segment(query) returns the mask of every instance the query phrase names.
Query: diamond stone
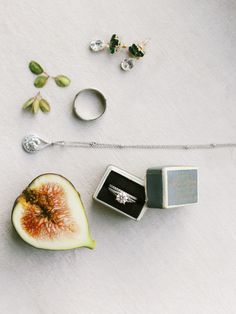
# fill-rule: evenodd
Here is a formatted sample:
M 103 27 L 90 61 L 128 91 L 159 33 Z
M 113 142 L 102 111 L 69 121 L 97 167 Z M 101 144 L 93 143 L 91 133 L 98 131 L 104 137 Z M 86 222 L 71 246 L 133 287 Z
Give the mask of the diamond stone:
M 126 71 L 130 71 L 135 65 L 135 59 L 133 58 L 127 58 L 129 59 L 124 59 L 121 63 L 120 65 L 122 70 Z
M 105 47 L 106 46 L 104 41 L 102 40 L 93 40 L 95 41 L 91 41 L 90 45 L 90 49 L 95 52 L 97 52 L 103 50 Z
M 128 195 L 124 192 L 119 192 L 116 197 L 116 201 L 122 204 L 125 204 L 128 200 Z

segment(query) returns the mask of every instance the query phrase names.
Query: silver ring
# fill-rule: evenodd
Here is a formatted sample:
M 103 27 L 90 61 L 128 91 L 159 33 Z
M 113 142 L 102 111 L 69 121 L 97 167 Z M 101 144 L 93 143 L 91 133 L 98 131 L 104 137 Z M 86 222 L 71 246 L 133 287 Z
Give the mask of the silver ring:
M 78 92 L 75 97 L 73 101 L 73 110 L 76 116 L 80 119 L 86 121 L 92 121 L 98 119 L 105 113 L 106 109 L 106 103 L 107 103 L 106 99 L 102 93 L 99 90 L 91 88 L 87 88 Z M 86 115 L 86 114 L 81 107 L 79 103 L 79 97 L 81 94 L 85 94 L 88 93 L 92 95 L 92 94 L 96 96 L 96 97 L 99 101 L 99 105 L 101 109 L 100 112 L 95 114 L 90 112 L 90 113 Z
M 135 203 L 137 200 L 137 198 L 122 190 L 118 188 L 113 185 L 110 184 L 108 187 L 108 189 L 112 194 L 116 196 L 116 201 L 120 203 L 121 204 L 131 203 Z

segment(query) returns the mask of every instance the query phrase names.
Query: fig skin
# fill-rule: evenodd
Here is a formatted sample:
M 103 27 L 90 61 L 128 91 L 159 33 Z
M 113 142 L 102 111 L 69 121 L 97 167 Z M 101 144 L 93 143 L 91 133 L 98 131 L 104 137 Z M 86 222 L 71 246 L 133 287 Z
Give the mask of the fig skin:
M 83 208 L 83 212 L 87 221 L 88 234 L 90 235 L 90 227 L 88 223 L 88 219 L 83 202 L 82 201 L 80 194 L 76 189 L 74 185 L 65 177 L 61 175 L 56 173 L 52 173 L 48 172 L 49 173 L 44 173 L 39 175 L 32 180 L 28 185 L 16 199 L 13 205 L 11 213 L 11 221 L 13 228 L 20 238 L 26 243 L 32 247 L 39 250 L 53 251 L 56 251 L 52 249 L 37 247 L 28 242 L 25 241 L 17 231 L 14 224 L 13 219 L 13 215 L 15 207 L 18 203 L 19 202 L 19 198 L 22 197 L 23 192 L 29 188 L 35 180 L 36 180 L 40 177 L 49 175 L 53 175 L 58 176 L 62 178 L 67 181 L 67 183 L 71 185 L 72 188 L 76 191 L 78 195 Z M 56 250 L 57 251 L 61 251 L 74 250 L 78 248 L 82 248 L 85 247 L 90 249 L 94 249 L 96 246 L 96 241 L 91 238 L 91 245 L 89 246 L 84 245 L 82 246 L 72 248 L 56 249 Z

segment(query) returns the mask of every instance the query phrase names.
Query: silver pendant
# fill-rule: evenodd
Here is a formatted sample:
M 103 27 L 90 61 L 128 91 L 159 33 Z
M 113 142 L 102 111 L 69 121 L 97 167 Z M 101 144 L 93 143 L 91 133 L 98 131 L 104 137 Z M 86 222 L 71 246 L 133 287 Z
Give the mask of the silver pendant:
M 52 144 L 50 143 L 49 143 L 35 135 L 33 135 L 31 134 L 24 137 L 22 141 L 22 145 L 24 150 L 29 153 L 34 153 L 47 147 Z

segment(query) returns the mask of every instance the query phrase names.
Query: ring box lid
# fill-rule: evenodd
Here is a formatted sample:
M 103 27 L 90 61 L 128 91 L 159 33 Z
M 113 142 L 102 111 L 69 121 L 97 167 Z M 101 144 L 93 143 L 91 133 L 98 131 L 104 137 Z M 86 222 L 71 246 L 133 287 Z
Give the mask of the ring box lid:
M 175 167 L 151 168 L 147 169 L 146 178 L 146 187 L 147 207 L 152 208 L 170 208 L 177 207 L 194 204 L 198 203 L 198 168 L 189 166 L 185 167 L 181 166 L 177 166 Z

